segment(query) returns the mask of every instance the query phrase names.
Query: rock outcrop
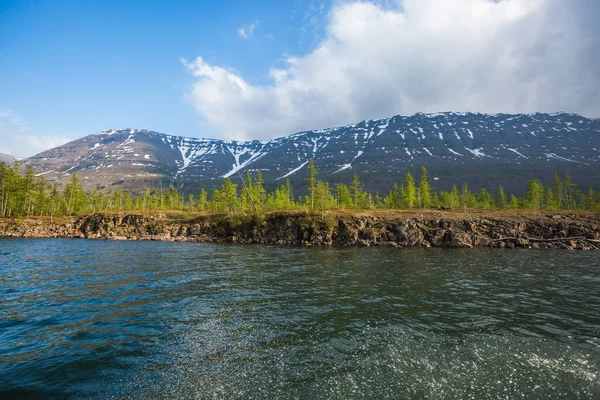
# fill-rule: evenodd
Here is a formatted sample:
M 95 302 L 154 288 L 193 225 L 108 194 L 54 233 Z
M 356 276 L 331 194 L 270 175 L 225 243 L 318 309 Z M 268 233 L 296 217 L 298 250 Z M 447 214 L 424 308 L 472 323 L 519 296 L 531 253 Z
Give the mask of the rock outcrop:
M 400 213 L 380 212 L 354 214 L 342 213 L 329 213 L 322 216 L 299 212 L 295 213 L 270 213 L 262 217 L 233 215 L 229 216 L 208 215 L 193 217 L 187 217 L 159 214 L 153 215 L 131 214 L 95 214 L 52 221 L 46 218 L 36 218 L 17 220 L 0 220 L 0 237 L 83 238 L 93 239 L 249 243 L 283 245 L 360 246 L 418 247 L 468 248 L 479 247 L 514 248 L 547 248 L 589 250 L 600 249 L 600 215 L 579 213 L 568 214 L 560 213 L 549 214 L 545 213 L 523 215 L 495 213 L 468 216 L 460 214 L 434 212 L 404 216 Z

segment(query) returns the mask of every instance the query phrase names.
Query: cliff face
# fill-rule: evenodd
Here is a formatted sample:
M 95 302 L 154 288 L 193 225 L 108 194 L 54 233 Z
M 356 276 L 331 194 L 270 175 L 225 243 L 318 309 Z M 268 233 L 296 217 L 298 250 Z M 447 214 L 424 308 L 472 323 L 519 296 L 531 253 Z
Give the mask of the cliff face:
M 547 214 L 470 216 L 431 212 L 417 216 L 401 216 L 382 213 L 347 215 L 343 214 L 311 215 L 303 213 L 280 213 L 268 214 L 262 218 L 243 216 L 202 216 L 191 218 L 175 218 L 164 215 L 117 214 L 95 214 L 51 222 L 47 219 L 0 220 L 0 237 L 69 237 L 96 239 L 247 243 L 289 245 L 362 246 L 470 248 L 475 247 L 517 248 L 549 248 L 585 250 L 600 249 L 600 216 L 591 214 Z

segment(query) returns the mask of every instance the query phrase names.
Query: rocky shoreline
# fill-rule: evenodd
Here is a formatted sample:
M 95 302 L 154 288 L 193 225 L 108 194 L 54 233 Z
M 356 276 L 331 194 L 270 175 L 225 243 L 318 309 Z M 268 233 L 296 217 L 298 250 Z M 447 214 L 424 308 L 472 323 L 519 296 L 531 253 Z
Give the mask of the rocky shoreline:
M 130 213 L 96 214 L 51 220 L 46 218 L 12 219 L 0 220 L 0 237 L 55 238 L 81 238 L 94 239 L 245 243 L 287 245 L 356 246 L 386 246 L 399 248 L 418 247 L 468 248 L 479 247 L 508 248 L 543 248 L 585 250 L 600 250 L 600 215 L 587 213 L 555 213 L 499 214 L 495 213 L 471 215 L 433 211 L 419 214 L 404 215 L 400 212 L 332 213 L 316 215 L 303 212 L 271 213 L 258 218 L 253 216 L 227 215 L 174 216 L 167 214 L 150 215 Z

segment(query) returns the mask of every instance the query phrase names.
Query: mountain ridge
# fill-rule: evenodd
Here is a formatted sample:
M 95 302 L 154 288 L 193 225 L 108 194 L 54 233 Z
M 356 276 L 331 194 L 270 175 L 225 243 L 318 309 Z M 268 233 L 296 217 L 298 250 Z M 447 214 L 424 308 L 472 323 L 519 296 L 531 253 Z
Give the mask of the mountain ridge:
M 203 186 L 217 186 L 223 178 L 239 179 L 239 174 L 261 170 L 266 182 L 274 185 L 287 178 L 302 182 L 305 176 L 308 159 L 315 158 L 322 179 L 346 181 L 356 172 L 369 179 L 366 185 L 377 189 L 392 181 L 399 181 L 406 173 L 416 171 L 422 164 L 434 172 L 442 185 L 449 184 L 449 178 L 455 177 L 459 185 L 461 176 L 476 186 L 484 186 L 486 172 L 491 181 L 500 181 L 502 168 L 509 175 L 516 175 L 521 186 L 528 172 L 530 179 L 547 176 L 554 170 L 576 169 L 585 183 L 596 185 L 592 171 L 600 161 L 600 120 L 569 113 L 489 114 L 462 112 L 431 113 L 419 113 L 409 116 L 399 115 L 332 128 L 304 131 L 264 141 L 259 140 L 243 141 L 175 136 L 148 130 L 132 129 L 107 130 L 81 138 L 29 158 L 24 161 L 49 179 L 64 182 L 71 172 L 77 172 L 89 188 L 121 187 L 128 189 L 173 184 L 193 190 Z
M 3 153 L 0 153 L 0 162 L 5 162 L 9 164 L 11 164 L 18 160 L 17 157 L 15 157 L 11 155 Z

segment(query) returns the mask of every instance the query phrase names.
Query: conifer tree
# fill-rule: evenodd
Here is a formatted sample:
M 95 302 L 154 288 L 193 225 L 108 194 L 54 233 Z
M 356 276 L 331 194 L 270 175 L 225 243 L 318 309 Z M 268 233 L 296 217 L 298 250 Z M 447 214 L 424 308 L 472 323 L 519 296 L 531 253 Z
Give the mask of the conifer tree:
M 593 210 L 594 206 L 595 194 L 592 187 L 590 186 L 587 193 L 582 195 L 582 199 L 581 204 L 583 209 L 586 210 Z
M 527 208 L 538 210 L 542 208 L 542 187 L 539 181 L 534 179 L 528 185 L 526 196 L 526 202 Z
M 232 212 L 236 210 L 239 204 L 239 201 L 237 193 L 237 184 L 235 184 L 227 177 L 223 182 L 221 186 L 219 199 L 222 205 L 222 209 L 229 212 Z
M 206 209 L 207 203 L 207 194 L 203 186 L 199 195 L 198 204 L 198 208 L 200 211 L 204 211 Z
M 286 185 L 287 201 L 286 206 L 289 210 L 291 208 L 294 202 L 292 187 L 289 179 L 286 179 Z
M 557 209 L 561 209 L 563 205 L 563 186 L 560 178 L 557 172 L 555 171 L 553 175 L 553 188 L 552 186 L 553 194 L 553 198 L 554 202 L 553 206 Z
M 315 206 L 315 198 L 317 183 L 316 177 L 318 173 L 317 167 L 316 166 L 315 161 L 312 157 L 308 162 L 308 178 L 305 180 L 308 182 L 310 197 L 310 208 L 314 210 Z
M 353 204 L 352 196 L 350 190 L 345 184 L 341 183 L 336 185 L 336 189 L 337 201 L 338 206 L 343 209 L 352 208 Z
M 414 208 L 416 201 L 416 191 L 415 184 L 413 176 L 409 173 L 407 173 L 403 187 L 402 200 L 406 207 L 410 209 Z
M 572 179 L 569 170 L 567 170 L 565 175 L 564 188 L 565 195 L 564 198 L 567 210 L 571 210 L 574 209 L 575 203 L 574 205 L 575 193 L 575 184 L 572 183 Z
M 195 202 L 196 204 L 195 198 L 193 193 L 189 193 L 191 194 L 188 194 L 188 202 L 187 206 L 190 211 L 194 209 L 195 209 Z
M 33 210 L 33 203 L 36 193 L 35 181 L 34 176 L 34 172 L 32 167 L 28 165 L 26 168 L 25 176 L 23 177 L 22 186 L 23 193 L 22 194 L 21 215 L 31 216 Z
M 547 209 L 553 209 L 554 207 L 554 203 L 553 192 L 551 188 L 551 187 L 546 184 L 543 184 L 542 187 L 543 192 L 542 199 L 542 208 Z
M 59 210 L 61 202 L 61 195 L 57 187 L 56 181 L 51 185 L 50 189 L 49 200 L 50 204 L 49 211 L 51 219 L 51 222 L 54 216 L 59 213 Z
M 456 185 L 453 185 L 453 188 L 450 194 L 450 208 L 452 208 L 452 209 L 459 206 L 460 202 L 460 197 L 458 189 Z
M 505 209 L 507 206 L 507 197 L 504 189 L 502 185 L 499 185 L 498 190 L 497 201 L 497 205 L 498 209 Z
M 130 192 L 126 192 L 128 193 L 125 193 L 124 200 L 123 208 L 126 210 L 132 210 L 134 207 L 134 203 Z
M 66 214 L 70 215 L 77 214 L 81 212 L 86 202 L 86 197 L 87 197 L 80 184 L 76 173 L 71 174 L 71 180 L 66 184 L 64 192 L 64 196 L 66 203 Z
M 478 193 L 476 198 L 478 207 L 485 209 L 489 209 L 492 208 L 494 203 L 492 195 L 484 188 L 482 188 L 479 193 Z
M 254 188 L 252 176 L 249 172 L 246 175 L 245 179 L 242 180 L 242 189 L 240 197 L 240 205 L 243 210 L 253 210 L 257 206 L 253 199 Z
M 429 208 L 431 203 L 431 189 L 429 179 L 427 175 L 427 170 L 423 165 L 421 168 L 421 175 L 418 193 L 419 201 L 421 208 Z
M 359 176 L 355 173 L 352 180 L 350 187 L 350 191 L 352 195 L 353 202 L 354 208 L 358 209 L 362 205 L 361 202 L 363 196 L 362 185 L 360 181 Z
M 170 184 L 168 193 L 169 195 L 169 203 L 168 205 L 170 210 L 173 210 L 180 209 L 180 205 L 181 201 L 179 192 L 175 186 L 171 185 Z
M 467 182 L 464 182 L 461 197 L 461 203 L 463 210 L 463 212 L 466 212 L 466 208 L 468 207 L 469 200 L 471 196 L 471 194 L 467 186 Z
M 263 185 L 264 185 L 264 180 L 262 176 L 262 172 L 258 169 L 256 172 L 256 177 L 254 185 L 254 189 L 256 194 L 256 200 L 254 200 L 258 203 L 259 207 L 262 203 L 263 205 L 266 199 L 266 192 Z
M 386 207 L 391 209 L 400 207 L 401 197 L 400 189 L 396 183 L 394 183 L 394 184 L 388 195 L 384 198 L 384 203 Z

